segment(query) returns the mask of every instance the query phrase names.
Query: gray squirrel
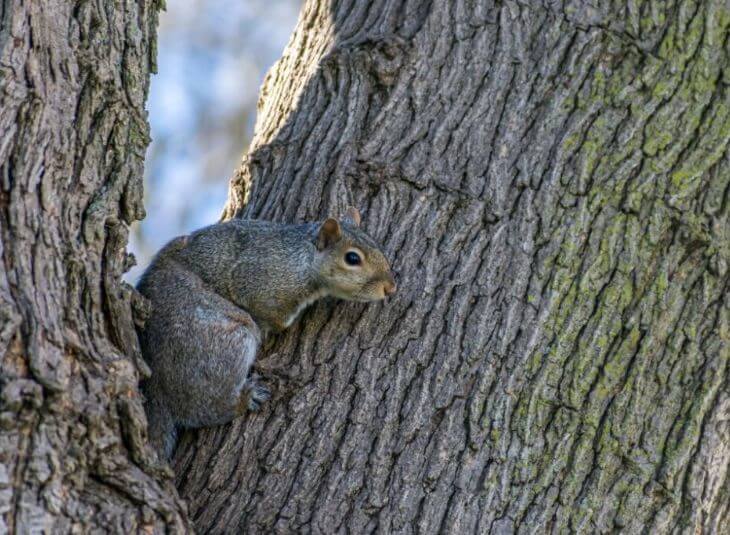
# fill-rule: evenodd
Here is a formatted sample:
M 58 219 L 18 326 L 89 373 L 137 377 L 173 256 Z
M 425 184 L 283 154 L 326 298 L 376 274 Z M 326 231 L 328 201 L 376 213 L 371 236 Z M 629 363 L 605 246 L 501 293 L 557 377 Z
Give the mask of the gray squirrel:
M 289 225 L 263 221 L 235 219 L 205 227 L 187 236 L 175 238 L 160 250 L 139 281 L 137 288 L 152 303 L 149 317 L 139 332 L 142 355 L 153 373 L 141 386 L 148 416 L 150 441 L 160 454 L 169 459 L 174 449 L 179 429 L 222 425 L 250 410 L 256 410 L 271 397 L 269 390 L 250 370 L 264 335 L 288 328 L 303 310 L 318 299 L 329 296 L 360 302 L 378 301 L 396 292 L 396 284 L 388 262 L 375 241 L 359 228 L 360 213 L 351 207 L 340 221 L 331 217 L 320 223 Z

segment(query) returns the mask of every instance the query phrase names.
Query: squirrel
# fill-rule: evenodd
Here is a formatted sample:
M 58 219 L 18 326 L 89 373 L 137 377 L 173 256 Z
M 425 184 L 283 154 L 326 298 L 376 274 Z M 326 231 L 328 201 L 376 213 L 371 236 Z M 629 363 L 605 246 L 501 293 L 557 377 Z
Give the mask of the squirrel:
M 138 282 L 137 290 L 152 303 L 150 316 L 138 332 L 142 354 L 152 373 L 141 385 L 145 400 L 150 441 L 157 451 L 169 460 L 174 449 L 180 429 L 221 425 L 249 411 L 256 411 L 271 395 L 269 389 L 251 369 L 264 335 L 289 328 L 304 309 L 319 299 L 330 296 L 351 301 L 367 302 L 380 300 L 396 292 L 396 284 L 388 262 L 377 243 L 360 228 L 360 213 L 351 206 L 341 220 L 331 217 L 322 222 L 290 225 L 264 221 L 235 219 L 209 226 L 172 240 L 159 251 Z

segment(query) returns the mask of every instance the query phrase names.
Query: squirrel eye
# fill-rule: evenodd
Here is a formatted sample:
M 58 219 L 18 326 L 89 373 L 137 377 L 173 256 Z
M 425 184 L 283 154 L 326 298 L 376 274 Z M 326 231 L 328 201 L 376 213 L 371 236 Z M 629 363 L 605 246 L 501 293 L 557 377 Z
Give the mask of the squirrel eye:
M 345 254 L 345 261 L 348 265 L 355 266 L 360 265 L 362 261 L 360 255 L 353 251 L 350 251 Z

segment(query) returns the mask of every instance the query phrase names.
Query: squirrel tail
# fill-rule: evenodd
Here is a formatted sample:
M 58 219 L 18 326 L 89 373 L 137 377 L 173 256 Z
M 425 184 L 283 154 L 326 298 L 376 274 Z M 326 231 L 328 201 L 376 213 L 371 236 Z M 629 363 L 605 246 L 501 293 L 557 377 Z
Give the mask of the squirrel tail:
M 170 459 L 174 451 L 178 437 L 178 430 L 176 424 L 165 403 L 159 402 L 154 394 L 149 392 L 144 392 L 147 398 L 146 405 L 146 411 L 148 419 L 148 430 L 150 442 L 161 456 L 166 460 Z

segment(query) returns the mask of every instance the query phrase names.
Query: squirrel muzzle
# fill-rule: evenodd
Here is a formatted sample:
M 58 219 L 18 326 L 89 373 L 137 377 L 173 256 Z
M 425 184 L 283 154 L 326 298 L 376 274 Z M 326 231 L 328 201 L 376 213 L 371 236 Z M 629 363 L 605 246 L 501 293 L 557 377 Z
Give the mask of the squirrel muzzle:
M 389 296 L 395 294 L 397 290 L 397 285 L 392 275 L 390 275 L 389 279 L 386 280 L 383 285 L 384 295 Z

